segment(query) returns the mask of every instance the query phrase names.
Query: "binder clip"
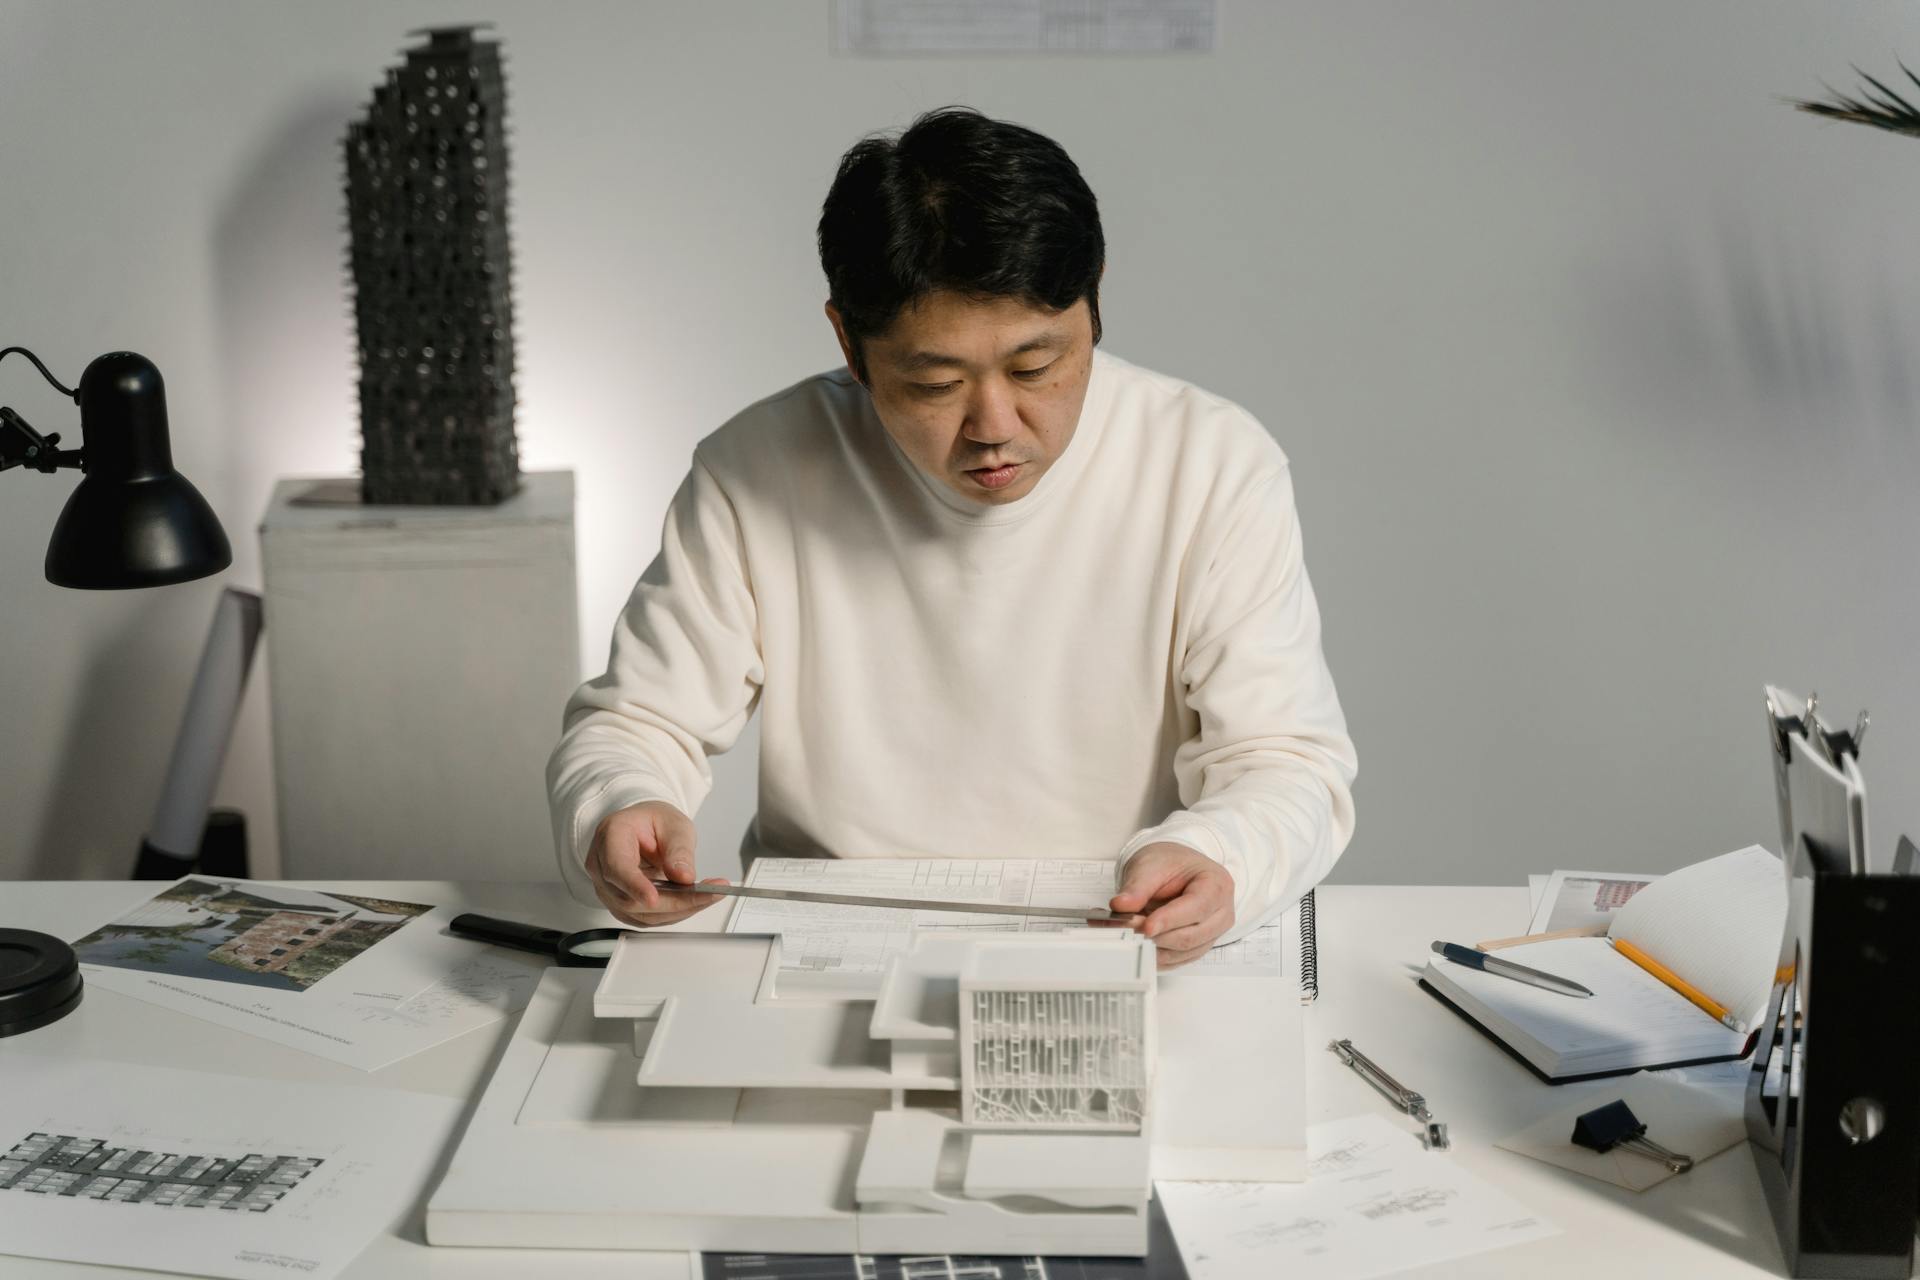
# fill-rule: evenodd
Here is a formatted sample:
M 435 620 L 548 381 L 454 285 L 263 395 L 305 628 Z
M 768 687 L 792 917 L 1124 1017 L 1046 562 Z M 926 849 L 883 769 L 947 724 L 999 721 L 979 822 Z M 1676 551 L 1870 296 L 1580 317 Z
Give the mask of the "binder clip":
M 1674 1174 L 1684 1173 L 1693 1167 L 1693 1158 L 1673 1152 L 1645 1137 L 1647 1126 L 1639 1121 L 1625 1101 L 1621 1099 L 1578 1115 L 1571 1139 L 1576 1145 L 1603 1153 L 1620 1146 L 1662 1163 Z

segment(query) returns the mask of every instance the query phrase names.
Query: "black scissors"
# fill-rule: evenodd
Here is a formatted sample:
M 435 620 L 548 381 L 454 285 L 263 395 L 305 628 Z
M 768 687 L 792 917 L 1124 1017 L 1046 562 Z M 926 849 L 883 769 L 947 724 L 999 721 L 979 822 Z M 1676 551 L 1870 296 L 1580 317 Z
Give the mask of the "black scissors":
M 621 928 L 596 928 L 567 932 L 471 913 L 456 916 L 448 926 L 450 932 L 457 936 L 499 945 L 552 958 L 562 967 L 606 967 L 618 940 L 637 931 Z

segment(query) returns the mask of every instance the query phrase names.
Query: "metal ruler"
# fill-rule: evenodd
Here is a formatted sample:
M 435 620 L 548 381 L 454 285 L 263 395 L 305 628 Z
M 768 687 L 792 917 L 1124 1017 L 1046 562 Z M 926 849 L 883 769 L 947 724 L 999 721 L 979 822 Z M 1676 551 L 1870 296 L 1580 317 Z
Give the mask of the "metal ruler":
M 995 904 L 859 895 L 729 884 L 682 884 L 655 879 L 652 883 L 657 890 L 682 893 L 695 892 L 729 896 L 920 911 L 938 911 L 979 914 L 1033 916 L 1088 921 L 1132 920 L 1138 918 L 1137 913 L 1117 913 L 1106 907 L 1055 907 L 1009 904 Z

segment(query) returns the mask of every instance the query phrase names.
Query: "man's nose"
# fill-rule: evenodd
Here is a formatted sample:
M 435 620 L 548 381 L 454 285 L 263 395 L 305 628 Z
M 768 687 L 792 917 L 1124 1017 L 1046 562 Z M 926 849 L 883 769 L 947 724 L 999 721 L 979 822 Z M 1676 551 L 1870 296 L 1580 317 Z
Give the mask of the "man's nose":
M 971 399 L 963 432 L 969 441 L 986 446 L 998 446 L 1016 437 L 1020 430 L 1020 423 L 1011 390 L 982 384 Z

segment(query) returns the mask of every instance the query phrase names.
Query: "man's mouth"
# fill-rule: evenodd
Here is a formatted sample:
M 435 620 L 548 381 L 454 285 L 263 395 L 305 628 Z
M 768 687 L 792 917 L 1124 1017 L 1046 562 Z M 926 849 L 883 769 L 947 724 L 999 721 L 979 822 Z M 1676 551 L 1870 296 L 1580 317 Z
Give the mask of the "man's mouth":
M 970 469 L 965 474 L 982 487 L 990 490 L 1003 488 L 1014 480 L 1022 464 L 1009 462 L 996 466 Z

